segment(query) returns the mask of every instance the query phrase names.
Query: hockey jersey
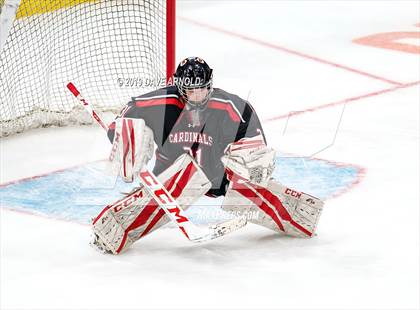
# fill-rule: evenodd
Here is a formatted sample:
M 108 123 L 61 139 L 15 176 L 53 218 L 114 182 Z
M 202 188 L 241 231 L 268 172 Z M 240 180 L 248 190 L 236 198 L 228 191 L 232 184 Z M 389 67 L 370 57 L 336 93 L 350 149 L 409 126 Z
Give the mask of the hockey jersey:
M 260 134 L 264 135 L 260 122 L 252 106 L 246 101 L 235 95 L 214 87 L 206 108 L 199 112 L 200 116 L 199 121 L 195 120 L 191 111 L 187 108 L 175 86 L 169 86 L 146 94 L 133 98 L 117 117 L 141 118 L 153 132 L 156 145 L 156 162 L 153 172 L 159 174 L 168 167 L 181 155 L 186 152 L 190 153 L 196 160 L 198 164 L 212 183 L 212 187 L 207 195 L 218 196 L 225 194 L 228 182 L 221 159 L 228 145 L 245 137 L 252 137 Z M 113 140 L 116 125 L 111 124 L 108 134 L 109 140 Z

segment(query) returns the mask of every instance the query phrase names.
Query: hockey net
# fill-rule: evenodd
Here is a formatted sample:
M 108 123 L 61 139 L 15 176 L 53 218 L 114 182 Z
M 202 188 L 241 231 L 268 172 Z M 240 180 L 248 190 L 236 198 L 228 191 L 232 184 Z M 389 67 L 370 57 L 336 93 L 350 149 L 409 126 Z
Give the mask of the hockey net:
M 0 52 L 0 115 L 1 137 L 38 127 L 55 125 L 82 124 L 91 123 L 90 116 L 86 114 L 66 89 L 66 84 L 72 81 L 89 96 L 90 102 L 94 103 L 96 110 L 118 112 L 132 97 L 159 87 L 172 72 L 174 67 L 175 0 L 21 0 Z M 4 17 L 7 5 L 20 0 L 0 0 L 0 19 Z M 3 33 L 6 27 L 2 23 Z

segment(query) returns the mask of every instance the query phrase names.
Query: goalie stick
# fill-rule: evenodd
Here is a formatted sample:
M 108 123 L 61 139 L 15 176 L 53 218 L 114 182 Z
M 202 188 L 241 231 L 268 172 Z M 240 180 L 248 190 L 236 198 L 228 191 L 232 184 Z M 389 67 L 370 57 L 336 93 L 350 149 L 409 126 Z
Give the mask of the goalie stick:
M 246 225 L 247 221 L 245 216 L 235 218 L 231 220 L 209 227 L 198 227 L 189 220 L 185 212 L 154 174 L 145 167 L 144 166 L 139 175 L 142 185 L 169 217 L 179 228 L 188 239 L 193 242 L 203 242 L 221 237 Z M 104 130 L 108 131 L 108 127 L 87 101 L 83 98 L 78 90 L 73 83 L 70 82 L 66 85 L 69 90 L 83 105 L 93 118 Z M 111 152 L 111 157 L 113 156 L 114 148 Z

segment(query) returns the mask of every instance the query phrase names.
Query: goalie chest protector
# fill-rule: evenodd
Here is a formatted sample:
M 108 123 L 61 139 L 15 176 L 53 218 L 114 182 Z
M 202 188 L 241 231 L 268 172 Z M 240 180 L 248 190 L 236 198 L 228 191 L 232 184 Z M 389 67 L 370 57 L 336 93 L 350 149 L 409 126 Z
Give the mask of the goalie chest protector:
M 224 195 L 227 182 L 221 158 L 227 146 L 231 143 L 245 137 L 252 137 L 263 132 L 259 119 L 251 105 L 246 101 L 237 96 L 216 88 L 214 89 L 205 109 L 201 111 L 188 110 L 175 86 L 170 86 L 138 97 L 134 97 L 122 111 L 119 117 L 141 118 L 145 120 L 146 125 L 152 129 L 157 147 L 156 154 L 156 162 L 153 172 L 159 174 L 168 167 L 181 155 L 186 152 L 193 156 L 212 183 L 212 189 L 208 192 L 214 196 Z M 111 125 L 108 135 L 112 142 L 114 133 Z

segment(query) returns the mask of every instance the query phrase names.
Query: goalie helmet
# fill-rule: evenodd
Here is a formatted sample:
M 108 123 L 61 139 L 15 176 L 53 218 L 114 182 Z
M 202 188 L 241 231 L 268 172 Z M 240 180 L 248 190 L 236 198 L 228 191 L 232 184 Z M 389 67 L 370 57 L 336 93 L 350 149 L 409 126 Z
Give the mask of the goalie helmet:
M 177 88 L 183 99 L 187 104 L 189 109 L 194 110 L 204 110 L 211 95 L 213 89 L 212 87 L 213 71 L 204 60 L 198 57 L 188 57 L 180 62 L 174 75 Z

